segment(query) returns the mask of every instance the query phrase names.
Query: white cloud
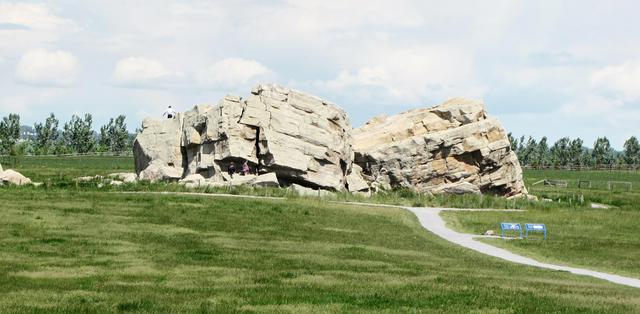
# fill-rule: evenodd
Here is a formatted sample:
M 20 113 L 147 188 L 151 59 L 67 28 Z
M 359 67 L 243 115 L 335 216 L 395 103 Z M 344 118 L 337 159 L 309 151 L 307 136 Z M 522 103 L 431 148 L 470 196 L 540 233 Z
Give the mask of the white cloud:
M 75 56 L 67 52 L 59 50 L 52 51 L 43 49 L 36 49 L 28 52 L 22 56 L 16 67 L 15 77 L 18 82 L 31 85 L 42 86 L 64 87 L 72 84 L 78 71 L 78 62 Z
M 608 66 L 598 70 L 593 73 L 590 78 L 593 86 L 618 95 L 629 101 L 640 100 L 640 60 L 632 60 L 619 65 Z
M 362 93 L 362 95 L 371 95 L 378 98 L 381 91 L 390 104 L 422 103 L 426 102 L 431 104 L 435 101 L 440 101 L 454 96 L 481 97 L 485 91 L 483 87 L 472 83 L 472 61 L 471 56 L 452 47 L 438 46 L 422 46 L 420 47 L 399 47 L 385 48 L 381 47 L 374 53 L 362 57 L 367 64 L 354 70 L 343 70 L 332 80 L 316 82 L 320 87 L 335 92 L 348 92 L 355 89 L 378 90 L 374 93 Z
M 130 87 L 151 87 L 163 85 L 170 82 L 178 79 L 183 76 L 181 73 L 173 71 L 164 66 L 161 62 L 151 59 L 140 57 L 129 57 L 120 60 L 116 65 L 112 77 L 113 81 L 118 85 Z
M 235 88 L 244 86 L 268 75 L 272 73 L 268 68 L 256 61 L 238 58 L 229 58 L 214 63 L 196 73 L 196 81 L 200 87 L 214 89 Z
M 9 54 L 19 53 L 25 50 L 40 47 L 44 44 L 55 42 L 64 34 L 76 32 L 80 29 L 72 20 L 63 18 L 51 13 L 49 7 L 43 4 L 15 3 L 8 3 L 4 2 L 0 4 L 0 25 L 5 25 L 6 27 L 0 31 L 0 52 L 4 51 Z

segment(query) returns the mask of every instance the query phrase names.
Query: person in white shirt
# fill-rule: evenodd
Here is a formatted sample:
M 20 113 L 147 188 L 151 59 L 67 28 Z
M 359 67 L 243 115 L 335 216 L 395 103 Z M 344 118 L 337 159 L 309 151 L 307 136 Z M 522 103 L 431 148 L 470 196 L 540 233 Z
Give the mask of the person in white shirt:
M 165 111 L 162 116 L 165 117 L 165 115 L 167 119 L 172 119 L 176 117 L 177 113 L 171 106 L 168 106 L 168 107 Z

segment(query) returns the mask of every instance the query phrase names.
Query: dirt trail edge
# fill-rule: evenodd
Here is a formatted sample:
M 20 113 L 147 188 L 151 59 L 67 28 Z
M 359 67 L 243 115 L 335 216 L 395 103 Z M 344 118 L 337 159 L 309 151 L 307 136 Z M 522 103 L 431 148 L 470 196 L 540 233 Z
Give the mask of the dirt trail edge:
M 435 208 L 410 207 L 391 205 L 349 202 L 331 202 L 334 203 L 367 206 L 402 208 L 411 211 L 416 215 L 421 225 L 427 230 L 448 241 L 483 254 L 499 258 L 508 261 L 520 264 L 559 271 L 564 271 L 579 275 L 590 276 L 623 285 L 640 288 L 640 279 L 611 274 L 580 268 L 571 267 L 539 262 L 530 258 L 515 254 L 507 250 L 503 249 L 475 240 L 476 235 L 457 232 L 446 227 L 445 222 L 440 215 L 441 211 L 449 210 L 472 211 L 504 211 L 506 210 L 484 209 L 469 209 Z M 218 197 L 225 197 L 281 200 L 285 198 L 275 197 L 247 196 L 239 195 L 221 194 L 179 192 L 111 192 L 122 194 L 143 194 L 176 195 Z

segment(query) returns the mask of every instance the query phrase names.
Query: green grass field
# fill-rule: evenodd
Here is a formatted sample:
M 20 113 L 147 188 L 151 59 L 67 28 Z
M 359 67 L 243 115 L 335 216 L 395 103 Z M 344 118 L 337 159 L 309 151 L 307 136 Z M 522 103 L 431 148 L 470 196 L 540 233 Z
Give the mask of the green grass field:
M 77 177 L 86 176 L 105 175 L 116 172 L 134 172 L 134 162 L 132 157 L 96 156 L 62 157 L 25 156 L 19 158 L 15 169 L 35 182 L 42 182 L 48 180 L 70 180 Z
M 317 201 L 295 199 L 278 201 L 176 196 L 127 195 L 98 192 L 74 192 L 62 189 L 4 188 L 0 196 L 2 207 L 0 214 L 0 312 L 84 312 L 348 312 L 368 311 L 415 312 L 419 311 L 442 312 L 635 312 L 640 311 L 640 294 L 638 290 L 595 279 L 511 264 L 454 246 L 425 231 L 410 212 L 397 209 L 332 205 Z
M 464 312 L 517 313 L 526 312 L 607 313 L 640 312 L 640 290 L 596 279 L 512 264 L 452 245 L 421 228 L 413 214 L 400 209 L 339 205 L 316 199 L 297 198 L 282 190 L 241 188 L 202 191 L 283 196 L 287 199 L 275 201 L 223 198 L 217 197 L 122 194 L 118 191 L 186 190 L 175 184 L 143 184 L 100 188 L 91 182 L 79 185 L 71 182 L 74 177 L 133 171 L 133 159 L 113 157 L 31 157 L 21 160 L 17 169 L 36 181 L 53 182 L 42 187 L 0 187 L 0 312 L 60 313 L 81 312 Z M 427 197 L 402 190 L 377 196 L 367 201 L 416 206 L 527 208 L 527 212 L 447 212 L 442 214 L 453 228 L 475 233 L 497 228 L 500 221 L 545 222 L 551 231 L 549 241 L 488 241 L 492 244 L 542 260 L 640 277 L 640 228 L 636 226 L 640 216 L 635 173 L 525 171 L 525 178 L 531 192 L 554 202 L 509 201 L 491 197 Z M 635 182 L 632 192 L 606 190 L 601 183 L 613 178 Z M 569 188 L 555 188 L 531 183 L 544 179 L 569 179 Z M 592 189 L 579 189 L 572 182 L 586 178 L 594 181 Z M 589 201 L 615 205 L 612 209 L 588 209 Z M 362 200 L 340 194 L 335 199 Z M 584 194 L 585 204 L 576 202 Z

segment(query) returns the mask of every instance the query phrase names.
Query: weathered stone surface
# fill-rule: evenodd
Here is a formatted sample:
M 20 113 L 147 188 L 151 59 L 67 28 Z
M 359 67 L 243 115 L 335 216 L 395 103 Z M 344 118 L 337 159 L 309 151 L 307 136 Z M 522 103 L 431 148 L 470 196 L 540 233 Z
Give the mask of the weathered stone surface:
M 133 183 L 137 181 L 137 175 L 134 173 L 111 173 L 113 174 L 109 174 L 108 177 L 119 180 L 125 183 Z
M 138 135 L 134 149 L 136 170 L 141 179 L 150 177 L 148 169 L 156 164 L 153 173 L 157 174 L 157 168 L 175 167 L 184 171 L 184 175 L 199 174 L 210 181 L 219 182 L 227 180 L 223 175 L 232 161 L 240 171 L 244 160 L 248 162 L 254 172 L 257 167 L 262 172 L 274 172 L 281 184 L 287 185 L 295 183 L 314 188 L 333 190 L 343 190 L 346 182 L 345 176 L 350 172 L 353 158 L 351 146 L 351 126 L 346 113 L 339 107 L 327 101 L 293 90 L 274 85 L 258 85 L 246 99 L 236 96 L 226 96 L 217 106 L 199 105 L 171 120 L 145 120 L 142 133 Z M 167 175 L 154 175 L 155 179 Z
M 351 192 L 363 192 L 369 191 L 369 186 L 366 180 L 362 176 L 362 168 L 355 164 L 352 166 L 352 170 L 350 174 L 346 176 L 347 189 Z
M 522 172 L 515 153 L 511 151 L 506 133 L 498 121 L 487 116 L 484 106 L 481 102 L 462 98 L 455 98 L 433 108 L 411 110 L 392 117 L 377 117 L 353 132 L 355 157 L 355 163 L 363 168 L 363 175 L 371 181 L 371 185 L 388 189 L 396 187 L 409 187 L 422 192 L 443 193 L 487 193 L 510 196 L 527 193 L 522 178 Z
M 18 172 L 10 169 L 8 169 L 0 172 L 0 183 L 3 184 L 7 184 L 22 185 L 31 184 L 31 180 Z
M 322 197 L 332 196 L 331 192 L 324 190 L 308 188 L 297 184 L 292 184 L 289 188 L 300 196 Z
M 250 182 L 250 184 L 254 186 L 267 187 L 279 187 L 280 185 L 276 174 L 274 173 L 269 173 L 261 175 L 260 175 Z
M 179 183 L 189 184 L 196 185 L 196 186 L 201 184 L 205 182 L 206 180 L 202 175 L 198 174 L 192 174 L 190 175 L 189 175 L 180 180 L 179 179 Z
M 178 168 L 170 166 L 167 166 L 162 163 L 158 162 L 152 162 L 147 168 L 140 172 L 139 177 L 140 180 L 145 180 L 153 182 L 158 181 L 177 181 L 182 178 L 183 170 Z
M 183 155 L 181 151 L 182 127 L 182 115 L 179 113 L 175 119 L 166 119 L 162 120 L 154 119 L 145 119 L 142 124 L 142 131 L 135 139 L 133 148 L 135 159 L 135 166 L 136 172 L 141 178 L 146 180 L 161 179 L 166 176 L 157 174 L 158 171 L 167 171 L 172 172 L 169 177 L 174 178 L 174 174 L 178 171 L 180 172 L 178 179 L 182 176 L 183 168 Z M 146 175 L 141 172 L 151 167 L 151 163 L 155 163 L 153 171 L 147 171 Z M 166 170 L 167 166 L 176 169 L 176 171 Z

